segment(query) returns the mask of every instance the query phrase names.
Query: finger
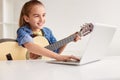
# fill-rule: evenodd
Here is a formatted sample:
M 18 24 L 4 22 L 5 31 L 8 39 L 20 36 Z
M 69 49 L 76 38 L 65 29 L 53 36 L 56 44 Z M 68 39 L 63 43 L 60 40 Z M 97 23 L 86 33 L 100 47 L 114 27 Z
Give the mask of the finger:
M 76 57 L 72 55 L 71 54 L 71 59 L 73 59 L 79 61 L 80 61 L 80 58 Z
M 75 42 L 81 39 L 80 36 L 77 35 L 75 39 L 74 40 Z

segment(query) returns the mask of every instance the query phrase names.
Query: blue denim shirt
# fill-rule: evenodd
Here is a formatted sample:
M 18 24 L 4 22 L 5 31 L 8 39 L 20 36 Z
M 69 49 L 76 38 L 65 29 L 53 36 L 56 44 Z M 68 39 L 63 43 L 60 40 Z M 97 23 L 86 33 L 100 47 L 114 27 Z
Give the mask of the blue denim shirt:
M 33 42 L 33 39 L 31 35 L 33 34 L 33 33 L 29 26 L 25 25 L 27 26 L 24 26 L 20 27 L 17 31 L 17 41 L 20 46 L 21 46 L 27 42 Z M 49 28 L 45 27 L 41 30 L 43 30 L 44 36 L 47 40 L 48 40 L 49 44 L 55 43 L 57 41 L 55 37 L 53 36 L 52 32 Z M 58 53 L 58 50 L 53 51 L 56 52 Z

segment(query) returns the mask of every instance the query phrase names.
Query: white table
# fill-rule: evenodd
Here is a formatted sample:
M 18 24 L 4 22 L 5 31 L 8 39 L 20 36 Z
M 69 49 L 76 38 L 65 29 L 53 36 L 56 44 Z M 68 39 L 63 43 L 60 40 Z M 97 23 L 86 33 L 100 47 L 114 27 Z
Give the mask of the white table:
M 81 66 L 74 66 L 66 65 L 54 64 L 46 63 L 45 61 L 37 60 L 30 60 L 12 61 L 0 61 L 0 80 L 120 80 L 120 56 L 115 56 L 113 57 L 108 57 L 100 61 L 93 63 Z

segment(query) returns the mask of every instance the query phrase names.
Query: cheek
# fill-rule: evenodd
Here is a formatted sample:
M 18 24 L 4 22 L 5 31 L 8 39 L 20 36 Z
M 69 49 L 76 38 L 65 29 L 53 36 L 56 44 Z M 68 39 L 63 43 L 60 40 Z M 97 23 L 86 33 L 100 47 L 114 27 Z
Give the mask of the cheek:
M 36 21 L 34 20 L 30 20 L 29 23 L 31 26 L 36 24 Z
M 47 21 L 44 19 L 43 23 L 45 23 Z
M 32 19 L 31 22 L 33 24 L 37 23 L 39 21 L 36 19 Z
M 46 18 L 44 18 L 43 23 L 47 22 L 46 21 Z

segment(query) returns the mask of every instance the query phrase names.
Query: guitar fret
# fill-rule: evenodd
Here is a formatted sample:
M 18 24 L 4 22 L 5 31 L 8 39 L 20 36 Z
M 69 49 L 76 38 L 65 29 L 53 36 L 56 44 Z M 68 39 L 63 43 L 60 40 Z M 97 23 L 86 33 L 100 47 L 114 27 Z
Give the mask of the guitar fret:
M 46 48 L 53 51 L 54 50 L 55 50 L 61 47 L 62 46 L 63 46 L 68 43 L 74 40 L 75 36 L 75 34 L 72 35 L 64 39 L 52 44 L 45 47 Z

